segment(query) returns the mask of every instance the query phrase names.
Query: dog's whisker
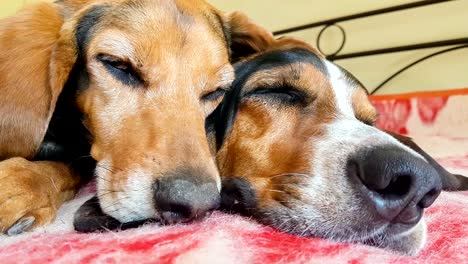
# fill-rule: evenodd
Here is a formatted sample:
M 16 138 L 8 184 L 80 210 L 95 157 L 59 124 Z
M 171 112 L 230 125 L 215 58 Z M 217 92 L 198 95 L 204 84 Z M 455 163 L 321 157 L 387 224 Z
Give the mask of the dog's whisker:
M 264 189 L 262 190 L 272 192 L 283 193 L 287 193 L 285 191 L 274 189 Z
M 310 175 L 301 173 L 282 173 L 284 174 L 279 174 L 269 177 L 270 180 L 273 179 L 280 177 L 295 177 L 293 176 L 301 177 L 310 177 Z

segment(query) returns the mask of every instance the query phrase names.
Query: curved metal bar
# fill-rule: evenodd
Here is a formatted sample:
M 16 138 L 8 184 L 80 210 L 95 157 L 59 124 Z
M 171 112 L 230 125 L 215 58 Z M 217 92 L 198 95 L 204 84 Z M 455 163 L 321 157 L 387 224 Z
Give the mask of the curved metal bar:
M 367 56 L 383 54 L 399 52 L 406 51 L 421 49 L 440 47 L 452 45 L 457 45 L 468 44 L 468 37 L 464 37 L 466 38 L 461 38 L 445 40 L 429 42 L 422 43 L 410 45 L 399 46 L 387 48 L 371 50 L 359 52 L 345 54 L 333 56 L 328 57 L 328 59 L 333 60 L 339 60 Z
M 414 8 L 436 4 L 445 2 L 454 1 L 456 0 L 423 0 L 421 1 L 400 5 L 379 9 L 373 10 L 355 14 L 340 17 L 326 20 L 312 23 L 304 25 L 293 27 L 273 32 L 274 35 L 284 34 L 298 31 L 325 25 L 334 24 L 339 22 L 352 20 L 372 16 L 377 15 Z
M 398 71 L 389 77 L 385 80 L 372 91 L 371 90 L 370 94 L 374 94 L 379 90 L 386 84 L 393 79 L 403 72 L 415 65 L 428 59 L 445 53 L 465 48 L 468 48 L 468 44 L 466 45 L 462 45 L 446 49 L 432 53 L 421 58 L 409 64 Z
M 339 54 L 343 49 L 345 45 L 346 41 L 346 33 L 343 27 L 339 25 L 335 24 L 329 24 L 322 28 L 317 37 L 316 42 L 317 49 L 323 54 L 327 57 L 333 57 Z M 331 54 L 325 54 L 322 50 L 320 45 L 320 41 L 324 32 L 329 28 L 333 26 L 336 27 L 340 30 L 340 31 L 342 35 L 342 42 L 340 46 L 336 51 Z

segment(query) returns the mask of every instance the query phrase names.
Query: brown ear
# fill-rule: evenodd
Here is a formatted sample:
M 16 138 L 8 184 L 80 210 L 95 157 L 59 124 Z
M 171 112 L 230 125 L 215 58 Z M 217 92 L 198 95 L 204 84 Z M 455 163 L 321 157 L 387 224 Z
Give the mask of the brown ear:
M 232 62 L 236 62 L 241 58 L 249 56 L 258 52 L 264 51 L 270 47 L 275 40 L 271 32 L 268 31 L 264 28 L 254 23 L 245 15 L 239 12 L 234 12 L 227 14 L 227 23 L 229 30 L 230 39 L 231 57 Z
M 428 154 L 417 145 L 411 138 L 394 133 L 393 132 L 385 131 L 388 134 L 392 136 L 405 145 L 412 149 L 421 155 L 427 160 L 429 164 L 431 164 L 441 177 L 442 185 L 443 190 L 450 191 L 459 191 L 468 190 L 468 177 L 451 173 L 446 170 L 436 161 Z
M 49 85 L 49 65 L 56 42 L 60 35 L 63 19 L 56 5 L 51 3 L 42 3 L 33 5 L 14 16 L 4 19 L 0 23 L 0 136 L 0 160 L 10 157 L 19 156 L 29 158 L 35 155 L 43 139 L 57 99 L 62 87 Z
M 77 60 L 78 54 L 77 46 L 76 41 L 74 35 L 76 22 L 73 19 L 63 24 L 60 35 L 52 51 L 51 56 L 49 67 L 50 68 L 49 83 L 51 90 L 58 95 L 62 91 Z M 55 105 L 57 98 L 54 98 L 53 104 Z

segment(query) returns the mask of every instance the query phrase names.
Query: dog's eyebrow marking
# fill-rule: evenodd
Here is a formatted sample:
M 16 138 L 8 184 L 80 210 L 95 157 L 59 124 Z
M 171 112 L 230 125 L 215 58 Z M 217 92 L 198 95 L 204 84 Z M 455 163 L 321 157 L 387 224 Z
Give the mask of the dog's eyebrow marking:
M 108 5 L 97 5 L 99 6 L 94 6 L 88 10 L 88 12 L 81 17 L 78 22 L 76 28 L 75 33 L 75 37 L 78 49 L 79 55 L 84 56 L 85 51 L 90 40 L 91 35 L 95 26 L 102 18 L 105 12 L 109 7 Z

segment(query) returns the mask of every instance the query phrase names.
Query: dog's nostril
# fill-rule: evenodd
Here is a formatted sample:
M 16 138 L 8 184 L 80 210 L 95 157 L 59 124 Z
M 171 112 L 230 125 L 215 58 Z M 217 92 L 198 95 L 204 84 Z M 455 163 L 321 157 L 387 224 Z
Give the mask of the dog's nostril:
M 161 215 L 164 221 L 169 224 L 182 222 L 186 222 L 191 220 L 193 216 L 192 215 L 192 211 L 190 207 L 190 206 L 178 204 L 169 204 L 165 206 L 167 208 L 160 208 L 161 212 Z
M 220 203 L 220 194 L 216 184 L 210 177 L 191 174 L 187 173 L 170 174 L 156 181 L 154 187 L 155 192 L 154 197 L 155 204 L 162 221 L 168 224 L 178 223 L 182 223 L 198 219 L 202 219 L 208 213 L 218 208 Z
M 397 147 L 387 146 L 381 146 L 359 153 L 350 161 L 356 165 L 350 167 L 348 172 L 350 176 L 354 175 L 358 177 L 360 181 L 360 189 L 365 197 L 370 201 L 371 209 L 380 217 L 391 222 L 407 224 L 414 224 L 422 217 L 423 209 L 429 207 L 439 195 L 441 187 L 440 179 L 436 171 L 426 162 L 422 159 L 404 150 Z
M 169 209 L 168 212 L 172 214 L 178 218 L 186 219 L 190 219 L 191 217 L 191 213 L 192 211 L 190 206 L 189 205 L 175 204 L 171 204 Z
M 412 184 L 412 180 L 410 175 L 402 175 L 398 176 L 394 176 L 391 180 L 387 187 L 386 187 L 382 189 L 376 189 L 374 190 L 385 198 L 391 199 L 394 198 L 400 198 L 403 196 L 407 195 L 410 191 Z

